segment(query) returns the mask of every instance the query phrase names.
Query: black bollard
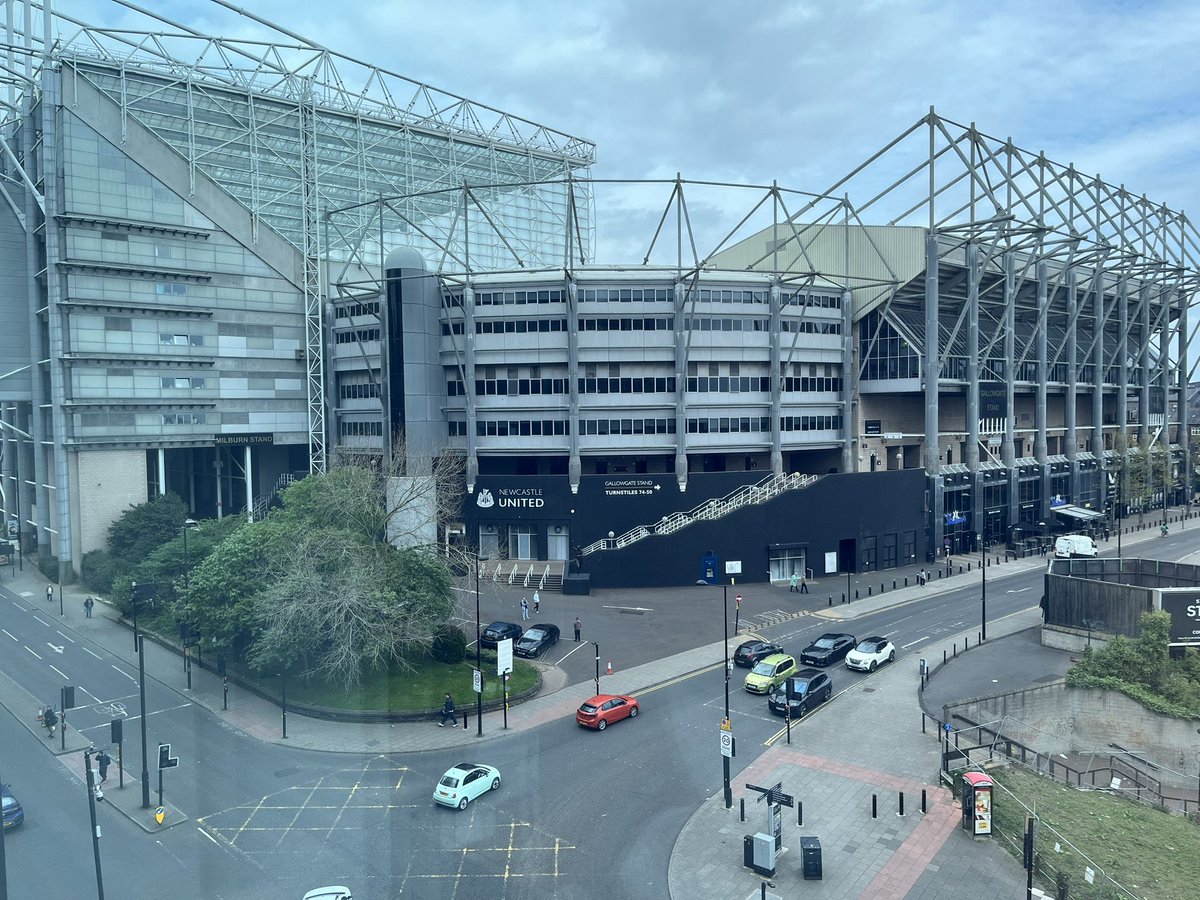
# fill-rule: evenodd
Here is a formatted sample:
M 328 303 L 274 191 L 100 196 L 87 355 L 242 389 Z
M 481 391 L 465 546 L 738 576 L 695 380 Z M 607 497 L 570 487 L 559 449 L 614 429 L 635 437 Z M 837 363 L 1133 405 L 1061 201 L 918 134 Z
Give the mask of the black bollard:
M 740 809 L 740 821 L 743 822 L 745 821 L 745 798 L 743 797 L 739 799 Z
M 464 730 L 468 728 L 468 713 L 465 707 L 464 708 L 463 726 Z
M 904 584 L 906 588 L 908 585 L 908 578 L 906 575 L 904 578 Z
M 897 582 L 894 578 L 893 580 L 893 584 L 892 589 L 895 590 L 897 589 Z
M 898 815 L 902 817 L 905 815 L 904 804 L 904 793 L 901 791 L 898 796 Z
M 875 819 L 877 818 L 877 795 L 873 793 L 872 796 L 872 818 Z
M 868 596 L 872 596 L 872 588 L 869 584 L 868 587 Z M 856 595 L 857 597 L 857 593 L 856 591 Z
M 803 801 L 797 801 L 797 826 L 803 826 Z
M 830 608 L 832 605 L 832 595 L 828 595 L 828 604 L 827 604 Z
M 944 665 L 947 661 L 947 651 L 943 650 L 943 663 Z
M 921 812 L 925 813 L 927 809 L 927 794 L 926 789 L 923 788 L 921 792 Z

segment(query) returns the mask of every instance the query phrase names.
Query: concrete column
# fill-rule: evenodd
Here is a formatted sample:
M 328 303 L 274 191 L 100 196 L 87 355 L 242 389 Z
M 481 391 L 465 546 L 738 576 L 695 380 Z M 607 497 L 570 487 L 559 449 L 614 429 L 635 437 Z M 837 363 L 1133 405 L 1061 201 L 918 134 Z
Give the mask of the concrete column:
M 781 424 L 782 408 L 782 358 L 781 307 L 784 299 L 778 276 L 774 276 L 768 294 L 770 317 L 769 327 L 770 417 L 770 461 L 772 474 L 777 475 L 783 473 Z
M 1118 340 L 1117 344 L 1118 378 L 1116 411 L 1119 441 L 1123 454 L 1129 450 L 1128 420 L 1128 389 L 1129 377 L 1128 354 L 1128 332 L 1129 320 L 1128 297 L 1128 276 L 1122 275 L 1118 288 Z
M 479 473 L 477 427 L 478 415 L 476 387 L 477 378 L 475 316 L 476 310 L 473 283 L 468 280 L 463 289 L 463 313 L 464 317 L 463 356 L 466 422 L 466 481 L 468 495 L 474 492 Z M 475 545 L 478 546 L 478 536 L 475 535 Z M 568 311 L 572 304 L 568 303 Z
M 156 450 L 157 456 L 157 481 L 158 495 L 163 496 L 166 492 L 166 475 L 165 470 L 166 466 L 165 459 L 165 449 L 161 447 Z
M 245 499 L 247 519 L 248 522 L 253 522 L 253 507 L 254 503 L 253 484 L 252 451 L 252 447 L 248 444 L 244 447 L 243 456 L 243 464 L 245 483 Z
M 966 444 L 965 463 L 969 469 L 972 487 L 972 514 L 971 525 L 974 533 L 983 535 L 985 527 L 985 508 L 980 468 L 979 433 L 980 406 L 979 402 L 980 374 L 979 292 L 980 270 L 979 245 L 972 241 L 965 248 L 968 284 L 967 309 L 967 334 L 968 356 L 966 400 Z
M 1105 341 L 1096 337 L 1106 330 L 1102 324 L 1104 309 L 1104 278 L 1098 271 L 1094 281 L 1094 289 L 1092 299 L 1094 328 L 1093 335 L 1094 345 L 1092 351 L 1093 380 L 1092 384 L 1093 450 L 1099 459 L 1103 460 L 1105 450 L 1103 396 L 1105 377 L 1104 350 Z
M 841 294 L 842 314 L 842 377 L 843 440 L 841 468 L 843 472 L 855 471 L 855 456 L 853 442 L 856 435 L 857 407 L 857 385 L 859 369 L 859 357 L 854 333 L 853 296 L 852 291 L 846 290 Z M 886 451 L 882 466 L 887 469 Z
M 1138 435 L 1139 445 L 1144 444 L 1150 435 L 1149 413 L 1150 405 L 1150 366 L 1149 343 L 1151 332 L 1150 309 L 1150 286 L 1143 284 L 1139 291 L 1138 324 L 1139 350 L 1137 380 L 1139 400 L 1139 416 Z
M 568 272 L 565 282 L 565 294 L 568 313 L 567 324 L 567 387 L 569 446 L 568 474 L 571 494 L 578 493 L 582 468 L 580 446 L 579 384 L 578 315 L 579 293 L 577 280 Z
M 1012 252 L 1008 251 L 1003 256 L 1004 348 L 1005 368 L 1006 406 L 1005 431 L 1002 446 L 1002 457 L 1008 480 L 1008 520 L 1010 527 L 1017 524 L 1019 517 L 1019 481 L 1016 466 L 1015 437 L 1015 304 L 1016 300 L 1015 277 L 1015 260 Z
M 1044 259 L 1039 259 L 1036 265 L 1037 291 L 1037 325 L 1035 337 L 1035 347 L 1037 370 L 1037 383 L 1035 389 L 1035 430 L 1034 453 L 1039 466 L 1041 482 L 1041 503 L 1038 515 L 1045 521 L 1049 515 L 1049 505 L 1051 490 L 1049 472 L 1047 430 L 1047 309 L 1049 301 L 1048 290 L 1048 268 Z
M 1066 339 L 1067 386 L 1064 413 L 1066 437 L 1066 454 L 1069 465 L 1069 482 L 1070 498 L 1072 503 L 1078 502 L 1080 495 L 1076 409 L 1078 383 L 1077 374 L 1077 270 L 1073 267 L 1067 272 L 1066 291 L 1066 305 L 1068 320 Z
M 930 486 L 930 535 L 934 548 L 941 548 L 944 534 L 943 500 L 944 486 L 940 471 L 939 448 L 939 378 L 941 357 L 940 350 L 939 323 L 938 238 L 931 228 L 925 242 L 924 352 L 922 359 L 922 376 L 924 384 L 925 413 L 924 420 L 925 441 L 924 446 L 924 467 Z
M 674 286 L 674 298 L 675 336 L 674 356 L 676 379 L 675 407 L 676 433 L 675 476 L 681 492 L 686 490 L 688 477 L 687 456 L 686 406 L 687 402 L 687 345 L 688 333 L 684 327 L 686 290 L 683 283 L 677 280 Z

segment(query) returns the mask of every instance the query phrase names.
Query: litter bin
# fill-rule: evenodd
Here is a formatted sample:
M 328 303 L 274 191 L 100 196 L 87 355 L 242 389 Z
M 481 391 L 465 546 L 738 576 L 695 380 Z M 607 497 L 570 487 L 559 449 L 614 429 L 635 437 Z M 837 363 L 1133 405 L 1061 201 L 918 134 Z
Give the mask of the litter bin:
M 754 869 L 754 837 L 748 834 L 744 836 L 743 855 L 743 867 Z
M 802 859 L 802 872 L 804 880 L 822 880 L 823 876 L 822 865 L 822 853 L 820 841 L 815 837 L 804 837 L 800 840 Z

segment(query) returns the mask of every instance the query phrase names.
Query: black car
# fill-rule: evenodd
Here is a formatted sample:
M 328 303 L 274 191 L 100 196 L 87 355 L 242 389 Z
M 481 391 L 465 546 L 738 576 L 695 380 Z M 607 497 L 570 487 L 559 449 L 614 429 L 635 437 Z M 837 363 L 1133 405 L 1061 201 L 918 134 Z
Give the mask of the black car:
M 496 649 L 500 640 L 511 639 L 515 642 L 522 637 L 522 627 L 515 623 L 498 621 L 490 624 L 483 630 L 480 641 L 481 647 L 487 649 Z
M 848 652 L 856 646 L 856 638 L 852 635 L 841 633 L 827 633 L 822 635 L 815 641 L 802 651 L 800 658 L 801 663 L 807 665 L 823 666 L 830 665 L 845 658 Z
M 766 657 L 778 653 L 784 652 L 782 646 L 775 643 L 758 640 L 750 640 L 739 645 L 735 651 L 733 661 L 735 665 L 747 668 L 751 668 Z
M 798 718 L 830 698 L 832 694 L 832 682 L 828 675 L 815 669 L 801 669 L 796 675 L 789 678 L 768 696 L 768 705 L 771 712 L 778 715 L 785 715 L 787 706 L 790 702 L 791 718 Z M 788 688 L 791 688 L 791 700 L 788 700 Z
M 518 656 L 530 658 L 536 658 L 558 641 L 560 634 L 559 628 L 552 624 L 541 623 L 527 630 L 514 645 L 514 653 Z

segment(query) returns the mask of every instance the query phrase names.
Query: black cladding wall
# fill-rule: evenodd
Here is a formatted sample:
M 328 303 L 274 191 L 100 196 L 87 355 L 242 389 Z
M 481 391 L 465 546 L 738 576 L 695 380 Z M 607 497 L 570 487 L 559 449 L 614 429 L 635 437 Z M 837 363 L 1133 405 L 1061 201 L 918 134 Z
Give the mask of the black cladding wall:
M 661 586 L 694 584 L 701 575 L 705 553 L 715 553 L 722 578 L 728 559 L 742 562 L 740 582 L 767 582 L 772 545 L 806 549 L 808 566 L 818 579 L 831 577 L 824 572 L 826 553 L 840 554 L 837 569 L 860 568 L 864 548 L 873 537 L 880 549 L 887 535 L 894 535 L 902 546 L 904 533 L 915 533 L 914 559 L 926 560 L 925 505 L 926 479 L 921 469 L 823 476 L 811 487 L 787 492 L 766 503 L 749 505 L 714 521 L 696 521 L 671 535 L 646 537 L 620 550 L 603 550 L 583 556 L 580 571 L 591 576 L 592 587 Z M 747 485 L 747 473 L 692 473 L 686 493 L 680 493 L 672 475 L 584 476 L 577 495 L 571 495 L 566 477 L 481 477 L 463 512 L 471 536 L 481 527 L 505 530 L 510 524 L 532 525 L 542 533 L 557 526 L 569 529 L 571 546 L 583 547 L 610 535 L 618 536 L 638 526 L 647 526 L 672 513 L 688 511 Z M 876 551 L 874 568 L 883 565 L 882 549 Z

